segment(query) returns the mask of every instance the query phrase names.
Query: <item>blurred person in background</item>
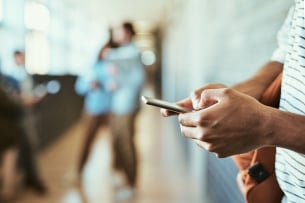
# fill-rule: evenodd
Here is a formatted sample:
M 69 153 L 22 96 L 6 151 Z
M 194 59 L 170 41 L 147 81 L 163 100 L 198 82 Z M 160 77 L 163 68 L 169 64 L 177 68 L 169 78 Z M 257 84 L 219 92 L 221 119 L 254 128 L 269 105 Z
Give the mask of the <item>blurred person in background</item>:
M 119 48 L 112 49 L 107 52 L 106 59 L 113 62 L 117 68 L 116 83 L 117 81 L 116 88 L 112 94 L 111 109 L 112 114 L 110 128 L 111 126 L 111 132 L 113 144 L 115 177 L 121 177 L 115 174 L 122 174 L 125 179 L 126 177 L 126 184 L 121 184 L 117 192 L 117 199 L 128 199 L 134 197 L 134 190 L 136 187 L 137 176 L 138 174 L 137 169 L 138 165 L 136 147 L 134 142 L 135 134 L 135 120 L 138 113 L 140 105 L 139 97 L 145 81 L 145 75 L 143 66 L 140 60 L 140 49 L 134 44 L 133 39 L 135 33 L 132 23 L 127 22 L 113 29 L 113 41 L 119 45 Z
M 106 53 L 112 48 L 117 48 L 116 44 L 112 41 L 112 32 L 110 29 L 110 38 L 108 42 L 102 47 L 98 54 L 97 60 L 93 66 L 89 69 L 85 75 L 78 77 L 75 86 L 76 92 L 81 95 L 85 97 L 85 118 L 86 116 L 85 139 L 84 144 L 81 152 L 78 167 L 78 174 L 81 174 L 87 161 L 90 151 L 93 142 L 95 138 L 99 128 L 108 124 L 111 105 L 111 93 L 114 89 L 115 84 L 113 80 L 116 71 L 114 66 L 110 63 L 104 60 Z
M 23 128 L 25 132 L 25 136 L 20 136 L 18 163 L 20 167 L 24 174 L 24 180 L 25 186 L 34 189 L 37 193 L 41 194 L 45 194 L 47 189 L 40 177 L 36 163 L 35 155 L 33 145 L 33 140 L 37 138 L 35 127 L 35 122 L 34 118 L 33 109 L 34 105 L 41 101 L 45 95 L 36 94 L 34 91 L 34 84 L 32 76 L 28 74 L 25 68 L 25 55 L 23 51 L 17 50 L 14 53 L 15 68 L 14 66 L 11 71 L 11 76 L 17 80 L 20 90 L 20 98 L 23 105 L 24 116 L 23 117 Z
M 24 136 L 24 132 L 21 125 L 21 119 L 23 115 L 22 111 L 22 107 L 19 95 L 19 89 L 18 82 L 14 78 L 4 75 L 0 73 L 0 147 L 1 169 L 1 181 L 2 181 L 0 198 L 1 202 L 11 200 L 15 198 L 15 185 L 17 176 L 17 170 L 16 163 L 17 165 L 18 146 L 19 140 L 21 136 Z

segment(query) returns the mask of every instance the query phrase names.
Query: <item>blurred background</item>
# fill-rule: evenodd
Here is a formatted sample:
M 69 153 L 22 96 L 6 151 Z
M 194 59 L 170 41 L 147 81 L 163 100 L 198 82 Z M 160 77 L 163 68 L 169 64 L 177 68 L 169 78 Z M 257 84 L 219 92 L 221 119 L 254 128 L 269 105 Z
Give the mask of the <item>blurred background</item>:
M 41 195 L 16 183 L 16 196 L 8 202 L 36 203 L 60 203 L 103 202 L 108 203 L 117 202 L 112 184 L 111 165 L 112 161 L 111 136 L 107 125 L 101 127 L 95 140 L 86 166 L 80 178 L 76 173 L 77 163 L 84 137 L 82 132 L 86 128 L 83 113 L 84 98 L 76 93 L 74 86 L 78 77 L 84 74 L 93 64 L 100 49 L 109 39 L 109 27 L 128 21 L 133 23 L 135 30 L 134 42 L 140 50 L 141 61 L 144 66 L 146 76 L 145 85 L 141 94 L 164 99 L 173 102 L 188 96 L 192 90 L 207 83 L 217 82 L 231 85 L 249 77 L 268 61 L 276 45 L 276 35 L 293 1 L 289 0 L 253 0 L 249 1 L 235 0 L 187 0 L 86 0 L 0 0 L 0 69 L 3 74 L 13 75 L 14 51 L 21 50 L 25 52 L 25 70 L 33 77 L 35 85 L 55 80 L 52 87 L 59 90 L 52 94 L 47 94 L 44 99 L 33 106 L 36 134 L 31 140 L 37 162 L 37 166 L 48 192 Z M 230 158 L 220 159 L 199 148 L 192 142 L 181 137 L 176 118 L 161 118 L 158 109 L 142 105 L 136 124 L 136 135 L 135 139 L 139 160 L 139 176 L 135 196 L 123 202 L 147 203 L 151 202 L 170 203 L 215 203 L 244 202 L 236 184 L 237 169 Z

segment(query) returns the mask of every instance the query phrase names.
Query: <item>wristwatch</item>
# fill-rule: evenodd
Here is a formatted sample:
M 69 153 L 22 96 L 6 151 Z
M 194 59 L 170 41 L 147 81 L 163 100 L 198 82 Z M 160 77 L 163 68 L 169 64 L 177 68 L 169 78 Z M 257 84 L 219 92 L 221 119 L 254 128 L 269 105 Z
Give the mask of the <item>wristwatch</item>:
M 269 174 L 261 163 L 257 162 L 255 164 L 248 168 L 248 174 L 258 183 L 259 183 L 265 180 L 269 175 Z

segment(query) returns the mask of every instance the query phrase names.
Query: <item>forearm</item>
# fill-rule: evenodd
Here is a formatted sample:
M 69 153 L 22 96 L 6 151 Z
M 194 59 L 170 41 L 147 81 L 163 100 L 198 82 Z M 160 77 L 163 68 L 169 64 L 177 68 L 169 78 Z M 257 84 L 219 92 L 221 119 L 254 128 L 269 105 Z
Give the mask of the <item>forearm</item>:
M 281 111 L 277 109 L 267 107 L 265 114 L 264 112 L 265 127 L 266 137 L 269 137 L 265 141 L 264 145 L 272 145 L 285 148 L 301 153 L 305 154 L 305 116 L 292 113 L 288 112 Z
M 241 92 L 251 96 L 257 99 L 259 99 L 260 98 L 262 94 L 266 89 L 283 69 L 283 64 L 278 62 L 272 61 L 270 61 L 261 68 L 254 76 L 247 80 L 232 87 L 235 89 Z

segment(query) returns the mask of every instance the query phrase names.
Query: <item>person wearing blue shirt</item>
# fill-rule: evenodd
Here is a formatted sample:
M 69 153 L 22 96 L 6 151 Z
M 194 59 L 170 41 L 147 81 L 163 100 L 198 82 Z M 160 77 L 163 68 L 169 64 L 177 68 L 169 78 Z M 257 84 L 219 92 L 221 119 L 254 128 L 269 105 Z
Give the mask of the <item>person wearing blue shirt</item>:
M 120 199 L 130 199 L 134 194 L 134 190 L 136 186 L 137 170 L 137 166 L 138 166 L 136 149 L 134 141 L 135 129 L 135 122 L 136 116 L 139 111 L 140 103 L 140 95 L 145 79 L 145 72 L 142 64 L 140 60 L 140 51 L 132 41 L 132 39 L 135 33 L 131 23 L 124 23 L 113 31 L 113 39 L 120 46 L 115 49 L 111 49 L 107 54 L 106 58 L 116 66 L 118 74 L 116 76 L 116 88 L 112 94 L 111 110 L 112 114 L 110 127 L 112 136 L 114 156 L 114 168 L 117 172 L 121 172 L 126 178 L 127 182 L 126 186 L 121 188 L 117 193 L 117 197 Z
M 107 63 L 103 61 L 100 61 L 95 64 L 92 67 L 89 73 L 84 76 L 79 77 L 76 82 L 76 86 L 75 87 L 78 94 L 85 96 L 85 98 L 84 102 L 86 112 L 91 115 L 96 116 L 106 113 L 108 113 L 110 108 L 110 92 L 107 91 L 104 85 L 105 84 L 107 79 L 108 79 L 107 67 Z
M 80 157 L 78 168 L 78 173 L 81 174 L 88 158 L 90 149 L 96 135 L 100 126 L 107 124 L 110 110 L 111 106 L 111 98 L 113 86 L 114 83 L 112 78 L 114 73 L 112 65 L 104 60 L 104 56 L 108 49 L 115 47 L 115 46 L 110 38 L 108 43 L 100 50 L 97 61 L 92 67 L 88 73 L 84 75 L 77 78 L 75 86 L 76 92 L 81 95 L 85 97 L 84 103 L 87 121 L 86 125 L 87 123 L 85 134 L 85 140 L 83 148 Z

